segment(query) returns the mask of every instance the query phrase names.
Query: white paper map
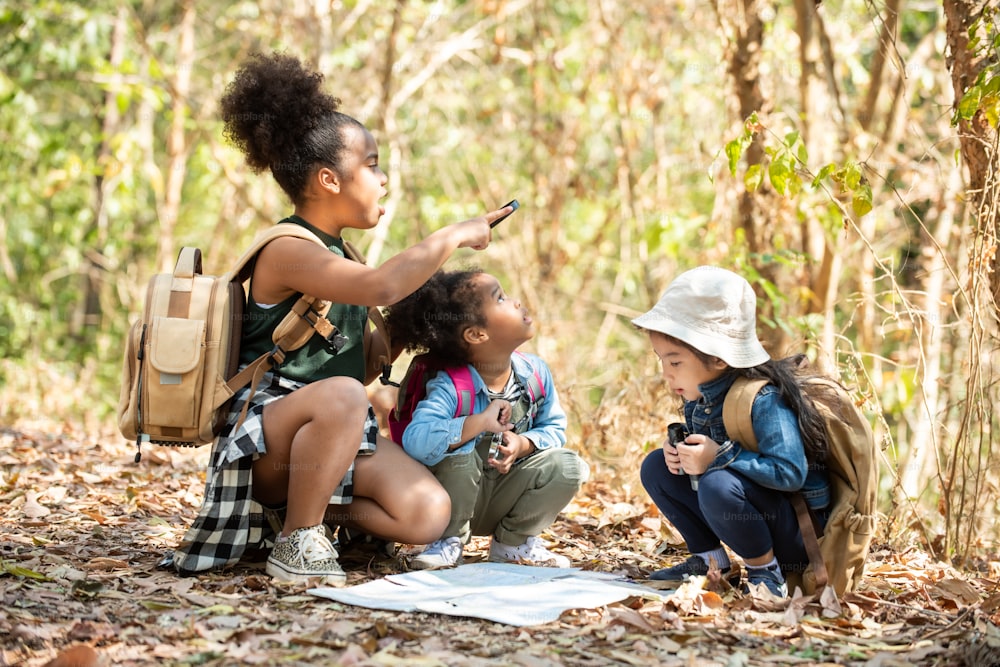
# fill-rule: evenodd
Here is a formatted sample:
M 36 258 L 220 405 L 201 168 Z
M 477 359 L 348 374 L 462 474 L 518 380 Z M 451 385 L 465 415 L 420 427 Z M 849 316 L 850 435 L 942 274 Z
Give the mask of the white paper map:
M 579 570 L 575 568 L 555 568 L 484 562 L 464 565 L 455 568 L 390 575 L 381 579 L 345 588 L 326 587 L 310 589 L 308 593 L 347 604 L 382 610 L 414 612 L 418 611 L 479 618 L 516 626 L 529 626 L 555 621 L 566 610 L 576 608 L 594 608 L 635 596 L 664 599 L 664 593 L 655 589 L 626 582 L 616 575 Z

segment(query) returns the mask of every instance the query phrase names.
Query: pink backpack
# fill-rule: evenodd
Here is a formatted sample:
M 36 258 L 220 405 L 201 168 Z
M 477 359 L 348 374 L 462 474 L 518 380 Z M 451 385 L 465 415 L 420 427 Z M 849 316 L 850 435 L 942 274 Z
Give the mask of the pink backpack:
M 470 369 L 467 365 L 446 367 L 433 361 L 426 353 L 413 358 L 401 382 L 395 408 L 387 415 L 391 439 L 398 444 L 402 444 L 403 433 L 412 420 L 413 413 L 419 403 L 426 395 L 426 384 L 438 371 L 447 372 L 455 386 L 457 394 L 457 403 L 455 417 L 472 415 L 475 390 Z M 532 365 L 532 375 L 528 378 L 527 389 L 532 406 L 546 396 L 539 371 Z

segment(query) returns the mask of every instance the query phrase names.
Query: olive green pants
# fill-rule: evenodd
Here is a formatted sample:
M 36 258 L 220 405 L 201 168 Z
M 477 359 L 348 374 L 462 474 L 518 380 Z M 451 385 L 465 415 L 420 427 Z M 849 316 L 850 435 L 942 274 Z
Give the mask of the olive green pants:
M 500 543 L 518 547 L 530 537 L 536 536 L 550 526 L 560 512 L 570 501 L 589 475 L 589 466 L 573 451 L 561 448 L 553 448 L 539 451 L 515 464 L 506 475 L 485 464 L 479 451 L 448 456 L 430 469 L 452 498 L 452 518 L 442 537 L 459 537 L 465 545 L 472 535 L 493 535 Z

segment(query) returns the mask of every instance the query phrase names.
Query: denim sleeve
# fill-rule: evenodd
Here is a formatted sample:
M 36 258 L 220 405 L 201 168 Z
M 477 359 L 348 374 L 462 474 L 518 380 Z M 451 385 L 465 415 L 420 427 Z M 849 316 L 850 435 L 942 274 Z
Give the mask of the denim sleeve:
M 531 429 L 522 434 L 535 444 L 535 448 L 539 450 L 562 447 L 566 441 L 566 434 L 567 417 L 561 406 L 550 369 L 539 359 L 535 359 L 542 381 L 545 394 L 545 398 L 533 422 Z
M 427 392 L 425 398 L 420 401 L 414 411 L 412 420 L 403 433 L 402 442 L 405 451 L 413 458 L 429 466 L 437 464 L 449 454 L 449 447 L 459 442 L 466 417 L 454 417 L 457 407 L 457 391 L 448 373 L 442 371 L 427 383 Z M 473 446 L 476 439 L 472 439 L 454 452 Z
M 784 491 L 795 491 L 802 488 L 809 470 L 796 414 L 789 408 L 776 389 L 765 387 L 754 400 L 751 414 L 754 433 L 758 441 L 758 453 L 737 447 L 738 453 L 728 466 L 731 470 L 737 471 L 766 488 Z

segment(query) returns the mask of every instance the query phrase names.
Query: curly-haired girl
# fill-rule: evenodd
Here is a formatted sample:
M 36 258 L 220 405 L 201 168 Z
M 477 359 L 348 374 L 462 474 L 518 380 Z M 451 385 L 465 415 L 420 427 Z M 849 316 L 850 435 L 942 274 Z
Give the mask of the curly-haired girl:
M 194 572 L 237 562 L 249 546 L 261 546 L 270 526 L 279 531 L 265 569 L 276 579 L 301 583 L 315 577 L 327 585 L 342 585 L 346 578 L 323 521 L 331 504 L 339 522 L 384 540 L 423 544 L 436 538 L 447 524 L 450 508 L 448 496 L 431 474 L 378 434 L 377 422 L 362 384 L 373 376 L 365 361 L 363 341 L 367 334 L 367 307 L 394 303 L 422 285 L 458 247 L 485 249 L 491 240 L 489 223 L 510 210 L 504 209 L 445 227 L 375 268 L 344 258 L 343 231 L 372 229 L 385 212 L 379 201 L 386 193 L 387 178 L 379 165 L 378 150 L 372 134 L 357 120 L 339 111 L 340 101 L 322 90 L 323 77 L 290 55 L 277 54 L 252 56 L 239 69 L 220 101 L 226 136 L 240 149 L 253 172 L 268 171 L 291 201 L 295 212 L 279 224 L 299 225 L 315 233 L 328 248 L 300 238 L 281 236 L 262 248 L 254 263 L 241 344 L 241 361 L 246 364 L 271 347 L 271 333 L 302 292 L 334 303 L 328 317 L 347 338 L 347 344 L 336 353 L 316 338 L 292 354 L 251 393 L 247 388 L 235 396 L 229 425 L 213 449 L 203 507 L 173 559 L 178 571 Z M 246 402 L 250 407 L 241 426 L 233 429 Z
M 406 349 L 424 352 L 431 368 L 441 368 L 427 382 L 425 398 L 418 403 L 400 443 L 408 454 L 427 465 L 451 496 L 451 519 L 442 535 L 409 562 L 414 569 L 448 568 L 461 563 L 463 548 L 472 535 L 492 535 L 489 560 L 501 562 L 529 562 L 565 567 L 571 564 L 566 557 L 548 550 L 539 536 L 555 519 L 587 478 L 589 467 L 575 452 L 564 448 L 566 420 L 548 366 L 539 356 L 517 352 L 517 348 L 534 336 L 534 324 L 520 302 L 507 296 L 495 276 L 476 270 L 437 272 L 423 287 L 388 309 L 387 322 L 391 337 Z M 471 415 L 456 416 L 458 398 L 452 372 L 457 367 L 468 367 L 473 389 Z

